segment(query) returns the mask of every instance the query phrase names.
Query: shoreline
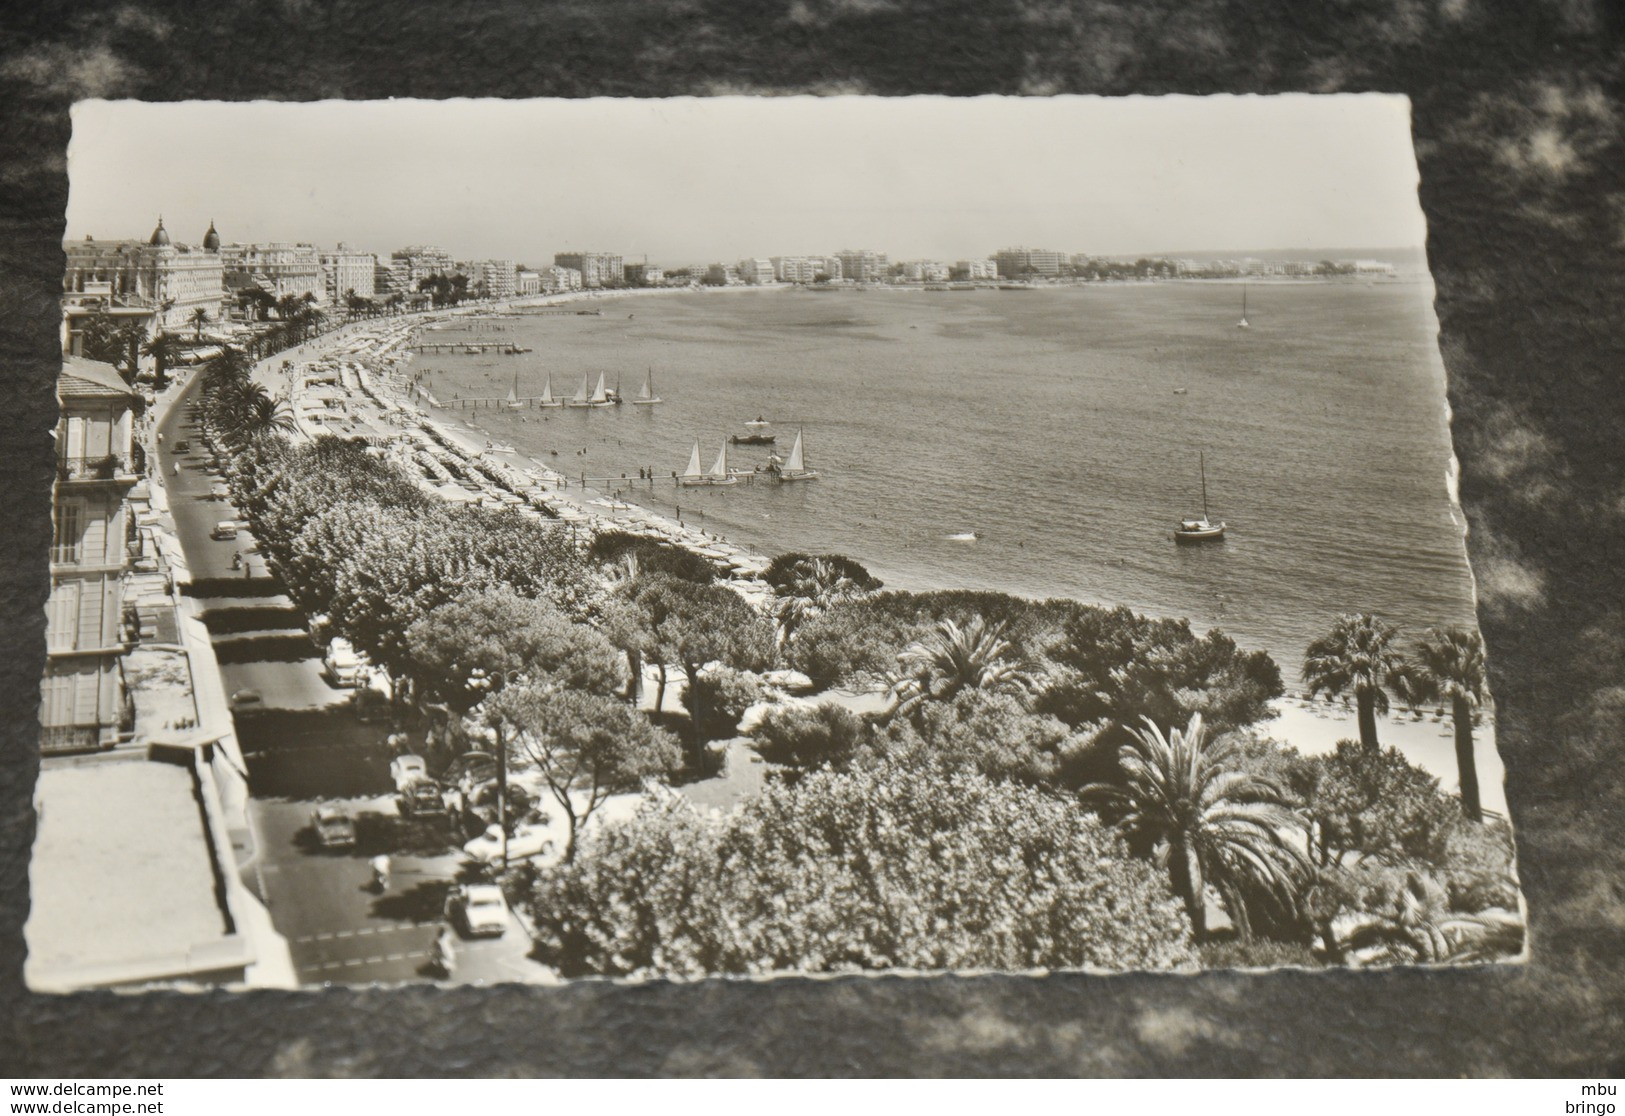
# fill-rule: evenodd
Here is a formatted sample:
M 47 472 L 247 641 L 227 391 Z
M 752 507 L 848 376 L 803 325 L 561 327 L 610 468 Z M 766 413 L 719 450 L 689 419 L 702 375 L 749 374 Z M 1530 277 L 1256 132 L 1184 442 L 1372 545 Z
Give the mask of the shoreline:
M 492 433 L 472 422 L 459 423 L 431 408 L 396 379 L 409 358 L 402 352 L 419 332 L 460 318 L 493 316 L 528 307 L 560 305 L 650 292 L 632 290 L 540 296 L 485 306 L 428 311 L 410 317 L 350 323 L 301 346 L 274 355 L 256 366 L 255 375 L 275 388 L 287 361 L 288 397 L 305 438 L 335 432 L 300 416 L 312 409 L 300 382 L 323 378 L 329 368 L 336 376 L 344 434 L 383 437 L 395 445 L 385 452 L 427 490 L 454 501 L 511 506 L 594 531 L 614 530 L 659 539 L 691 551 L 718 566 L 726 583 L 764 612 L 773 591 L 759 579 L 769 560 L 724 538 L 587 486 L 570 489 L 571 479 L 544 459 L 496 442 Z M 415 463 L 420 454 L 450 453 L 456 471 L 471 479 L 456 494 L 448 483 L 430 484 Z M 410 424 L 429 435 L 439 447 L 409 435 Z M 321 393 L 324 402 L 333 399 L 333 393 Z
M 496 435 L 473 421 L 458 422 L 430 408 L 396 381 L 410 358 L 401 352 L 419 331 L 463 318 L 509 314 L 527 307 L 556 306 L 649 294 L 697 293 L 691 287 L 560 293 L 493 304 L 425 311 L 415 315 L 350 323 L 301 346 L 274 355 L 256 366 L 255 375 L 276 388 L 285 360 L 295 376 L 333 366 L 351 423 L 366 421 L 370 430 L 389 435 L 405 435 L 402 413 L 420 428 L 432 428 L 467 466 L 459 470 L 478 483 L 481 493 L 430 484 L 415 463 L 417 452 L 432 452 L 420 438 L 413 452 L 393 457 L 426 489 L 452 501 L 508 504 L 594 531 L 614 530 L 656 538 L 688 550 L 718 566 L 724 581 L 760 611 L 768 611 L 774 593 L 760 578 L 768 559 L 719 535 L 574 481 L 547 461 L 496 441 Z M 1327 700 L 1311 701 L 1291 689 L 1270 705 L 1274 715 L 1252 728 L 1308 755 L 1330 753 L 1339 740 L 1359 738 L 1355 713 Z M 1398 710 L 1381 719 L 1379 735 L 1385 746 L 1394 745 L 1451 790 L 1457 783 L 1450 720 L 1418 719 Z M 1475 750 L 1485 807 L 1505 815 L 1504 770 L 1495 746 L 1493 709 L 1475 733 Z M 793 286 L 699 288 L 699 293 L 794 291 Z M 488 479 L 481 464 L 505 479 L 505 485 Z M 290 384 L 290 400 L 298 409 L 297 394 Z M 954 589 L 933 583 L 924 589 Z

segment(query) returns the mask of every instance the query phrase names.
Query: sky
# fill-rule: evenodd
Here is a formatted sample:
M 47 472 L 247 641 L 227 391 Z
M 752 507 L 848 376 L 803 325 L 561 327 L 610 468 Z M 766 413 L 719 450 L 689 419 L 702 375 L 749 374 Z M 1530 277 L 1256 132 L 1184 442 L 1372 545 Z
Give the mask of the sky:
M 384 253 L 409 244 L 437 244 L 459 259 L 504 258 L 543 267 L 561 250 L 599 250 L 668 265 L 869 248 L 899 259 L 976 259 L 1015 245 L 1094 254 L 1420 246 L 1425 240 L 1407 99 L 1395 95 L 908 98 L 835 97 L 323 102 L 81 102 L 73 108 L 67 237 L 145 238 L 161 215 L 175 242 L 196 244 L 213 220 L 225 242 L 293 241 Z

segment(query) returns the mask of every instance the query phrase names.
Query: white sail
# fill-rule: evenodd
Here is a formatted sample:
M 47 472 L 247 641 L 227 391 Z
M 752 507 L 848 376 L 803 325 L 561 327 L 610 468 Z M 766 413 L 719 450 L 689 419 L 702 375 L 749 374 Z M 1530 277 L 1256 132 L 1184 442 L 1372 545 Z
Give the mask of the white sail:
M 686 477 L 698 477 L 703 475 L 700 462 L 700 447 L 698 439 L 694 443 L 688 465 L 682 475 Z
M 509 407 L 516 407 L 518 403 L 517 386 L 518 388 L 518 375 L 516 371 L 513 385 L 510 389 L 506 402 Z
M 596 404 L 606 402 L 607 400 L 607 393 L 605 380 L 605 376 L 602 372 L 595 388 L 590 398 L 589 402 Z
M 645 381 L 636 399 L 641 402 L 651 401 L 653 399 L 652 384 L 652 369 L 646 375 Z
M 722 444 L 718 457 L 709 475 L 723 477 L 728 476 L 727 463 L 727 443 L 726 438 Z
M 579 405 L 584 405 L 589 402 L 588 395 L 588 375 L 584 375 L 577 393 L 572 399 L 572 403 Z
M 551 393 L 551 377 L 549 373 L 546 379 L 540 401 L 543 406 L 549 406 L 553 404 L 554 400 Z
M 802 433 L 799 429 L 795 441 L 784 466 L 785 473 L 797 473 L 805 471 L 802 437 Z

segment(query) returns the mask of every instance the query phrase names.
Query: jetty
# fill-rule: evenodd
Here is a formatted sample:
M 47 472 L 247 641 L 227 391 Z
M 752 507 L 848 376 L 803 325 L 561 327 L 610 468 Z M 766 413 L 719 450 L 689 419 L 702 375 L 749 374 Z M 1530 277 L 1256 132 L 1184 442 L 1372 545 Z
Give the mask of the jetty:
M 419 354 L 454 352 L 491 352 L 516 353 L 522 351 L 512 340 L 465 340 L 437 341 L 420 340 L 411 345 Z

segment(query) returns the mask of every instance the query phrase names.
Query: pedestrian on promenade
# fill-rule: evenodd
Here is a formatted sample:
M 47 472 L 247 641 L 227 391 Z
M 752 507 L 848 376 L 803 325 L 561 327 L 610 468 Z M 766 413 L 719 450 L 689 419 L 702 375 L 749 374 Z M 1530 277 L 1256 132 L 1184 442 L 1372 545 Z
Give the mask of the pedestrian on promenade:
M 447 924 L 441 930 L 435 941 L 433 952 L 434 963 L 444 977 L 450 979 L 455 972 L 456 960 L 453 929 Z
M 233 555 L 232 564 L 232 570 L 238 570 L 242 568 L 242 555 L 240 550 L 236 550 Z

